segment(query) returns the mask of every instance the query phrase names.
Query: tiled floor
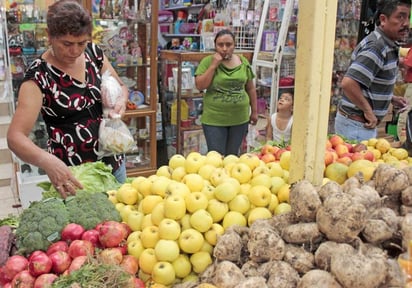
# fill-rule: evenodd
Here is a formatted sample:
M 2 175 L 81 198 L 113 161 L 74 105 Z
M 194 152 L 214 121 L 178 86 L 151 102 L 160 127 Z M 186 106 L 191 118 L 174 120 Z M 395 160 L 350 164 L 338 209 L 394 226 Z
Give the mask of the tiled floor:
M 2 219 L 6 217 L 11 214 L 16 215 L 20 214 L 21 213 L 23 209 L 21 207 L 20 202 L 18 198 L 17 193 L 13 193 L 12 187 L 8 186 L 3 186 L 5 187 L 0 187 L 0 219 Z

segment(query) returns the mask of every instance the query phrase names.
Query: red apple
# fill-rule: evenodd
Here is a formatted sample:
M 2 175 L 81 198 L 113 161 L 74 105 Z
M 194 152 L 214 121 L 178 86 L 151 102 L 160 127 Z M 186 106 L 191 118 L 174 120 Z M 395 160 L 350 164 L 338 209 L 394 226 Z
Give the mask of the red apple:
M 79 256 L 89 256 L 94 254 L 94 248 L 93 243 L 87 240 L 74 240 L 74 241 L 70 243 L 68 253 L 69 254 L 71 258 L 75 258 Z
M 337 157 L 338 159 L 336 152 L 332 149 L 330 150 L 326 150 L 325 153 L 325 157 L 324 162 L 325 160 L 325 166 L 326 166 L 336 161 Z
M 72 260 L 68 253 L 63 251 L 57 251 L 49 255 L 50 260 L 51 258 L 52 264 L 52 271 L 57 274 L 61 274 L 62 273 L 69 268 L 70 265 Z
M 27 270 L 23 270 L 16 274 L 12 281 L 11 282 L 11 287 L 33 287 L 35 282 L 35 277 L 31 275 L 31 273 Z
M 86 231 L 85 230 L 81 225 L 74 223 L 70 223 L 64 227 L 61 233 L 61 238 L 63 241 L 72 242 L 72 241 L 81 239 L 82 234 Z
M 344 143 L 347 147 L 348 148 L 348 152 L 352 153 L 353 151 L 353 144 L 345 142 Z
M 276 155 L 276 160 L 280 160 L 281 155 L 287 150 L 285 148 L 281 148 L 276 152 L 275 157 Z
M 369 150 L 363 150 L 359 152 L 359 153 L 363 154 L 363 158 L 372 162 L 375 161 L 375 156 L 373 152 Z
M 87 256 L 79 256 L 75 258 L 73 258 L 71 263 L 68 269 L 62 274 L 66 274 L 66 272 L 67 270 L 67 274 L 69 274 L 74 271 L 78 270 L 87 260 Z
M 261 154 L 269 154 L 267 153 L 274 154 L 276 152 L 274 146 L 269 144 L 264 144 L 261 149 Z
M 27 269 L 29 261 L 24 257 L 20 255 L 14 255 L 10 257 L 9 257 L 5 264 L 2 268 L 2 279 L 3 277 L 6 282 L 12 281 L 12 280 L 15 276 L 17 274 L 22 271 Z
M 357 143 L 359 144 L 355 144 L 353 147 L 353 152 L 359 152 L 365 150 L 367 150 L 367 146 L 366 145 L 362 143 Z
M 127 231 L 126 231 L 124 226 L 120 223 L 115 221 L 105 221 L 99 228 L 99 240 L 101 244 L 104 248 L 111 248 L 119 246 L 121 242 L 125 240 L 127 236 Z
M 336 134 L 335 134 L 331 136 L 330 136 L 329 140 L 331 143 L 333 148 L 334 148 L 339 144 L 343 144 L 344 142 L 343 138 L 340 136 Z
M 360 152 L 354 152 L 352 156 L 352 161 L 354 161 L 364 159 L 364 155 Z
M 353 162 L 351 158 L 352 157 L 347 156 L 343 156 L 343 157 L 338 158 L 336 161 L 340 163 L 345 164 L 347 166 L 348 166 Z
M 63 241 L 57 241 L 59 242 L 52 243 L 49 247 L 46 252 L 47 255 L 49 255 L 57 251 L 69 252 L 68 251 L 68 246 L 67 242 Z
M 341 144 L 337 144 L 334 148 L 338 156 L 341 157 L 341 155 L 346 154 L 344 153 L 349 153 L 349 150 L 347 146 L 343 143 Z
M 265 163 L 273 162 L 276 161 L 276 157 L 275 155 L 270 153 L 265 153 L 267 154 L 264 154 L 261 156 L 261 160 Z
M 98 255 L 99 259 L 104 263 L 108 264 L 112 264 L 119 265 L 122 261 L 124 256 L 123 255 L 120 249 L 116 248 L 105 248 L 107 249 L 103 249 Z
M 99 240 L 99 234 L 98 230 L 94 229 L 92 229 L 85 231 L 82 235 L 81 240 L 86 240 L 91 242 L 95 247 L 99 247 L 101 246 Z
M 326 149 L 332 148 L 332 144 L 329 139 L 327 139 L 326 144 Z
M 120 265 L 125 271 L 133 275 L 134 275 L 138 272 L 139 264 L 138 266 L 138 261 L 134 256 L 130 255 L 124 255 Z
M 29 259 L 28 269 L 31 275 L 35 277 L 39 276 L 40 275 L 45 274 L 50 272 L 52 267 L 52 262 L 48 255 L 44 252 L 42 251 L 38 251 L 38 253 L 32 254 Z
M 144 288 L 146 287 L 144 282 L 140 279 L 139 278 L 135 278 L 134 280 L 135 284 L 135 288 Z
M 45 274 L 43 274 L 36 278 L 33 288 L 41 288 L 52 287 L 52 285 L 51 284 L 59 277 L 55 274 L 49 273 Z

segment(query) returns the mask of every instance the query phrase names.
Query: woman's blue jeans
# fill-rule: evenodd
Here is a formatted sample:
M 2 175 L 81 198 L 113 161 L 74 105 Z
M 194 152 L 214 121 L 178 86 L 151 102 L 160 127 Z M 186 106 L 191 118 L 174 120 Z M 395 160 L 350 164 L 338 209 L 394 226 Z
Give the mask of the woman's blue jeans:
M 232 154 L 235 155 L 239 155 L 240 147 L 243 140 L 247 133 L 248 123 L 232 126 L 213 126 L 204 124 L 202 125 L 204 134 L 205 135 L 208 151 L 216 151 L 224 156 Z

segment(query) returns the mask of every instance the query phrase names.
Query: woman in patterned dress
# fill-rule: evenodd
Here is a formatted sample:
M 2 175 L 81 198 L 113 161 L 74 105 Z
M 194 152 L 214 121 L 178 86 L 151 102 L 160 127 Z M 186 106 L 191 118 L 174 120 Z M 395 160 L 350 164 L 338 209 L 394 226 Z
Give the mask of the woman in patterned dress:
M 72 174 L 68 166 L 94 161 L 98 160 L 98 130 L 102 115 L 102 99 L 100 91 L 101 76 L 107 69 L 118 80 L 122 88 L 122 101 L 118 101 L 114 109 L 116 114 L 124 114 L 128 93 L 128 89 L 121 81 L 101 49 L 91 42 L 92 26 L 92 19 L 90 13 L 77 2 L 72 0 L 61 0 L 49 6 L 47 17 L 47 29 L 50 48 L 34 60 L 26 72 L 18 93 L 18 102 L 15 113 L 9 128 L 7 138 L 9 147 L 20 159 L 43 169 L 63 198 L 70 194 L 75 194 L 76 188 L 81 188 L 81 184 Z M 32 142 L 29 135 L 38 117 L 40 112 L 46 124 L 48 133 L 48 151 L 43 150 Z M 106 163 L 112 165 L 113 173 L 120 182 L 124 182 L 126 177 L 123 156 L 114 156 L 101 159 Z

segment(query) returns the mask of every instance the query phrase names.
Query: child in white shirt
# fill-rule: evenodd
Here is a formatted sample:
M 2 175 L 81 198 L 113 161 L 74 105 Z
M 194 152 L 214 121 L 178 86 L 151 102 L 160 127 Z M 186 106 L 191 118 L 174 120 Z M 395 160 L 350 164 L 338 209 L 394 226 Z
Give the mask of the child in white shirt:
M 277 111 L 270 116 L 267 127 L 266 136 L 267 140 L 272 140 L 277 143 L 282 144 L 290 144 L 291 133 L 292 129 L 293 119 L 293 98 L 294 96 L 292 92 L 283 92 L 280 96 L 278 100 L 277 107 Z

